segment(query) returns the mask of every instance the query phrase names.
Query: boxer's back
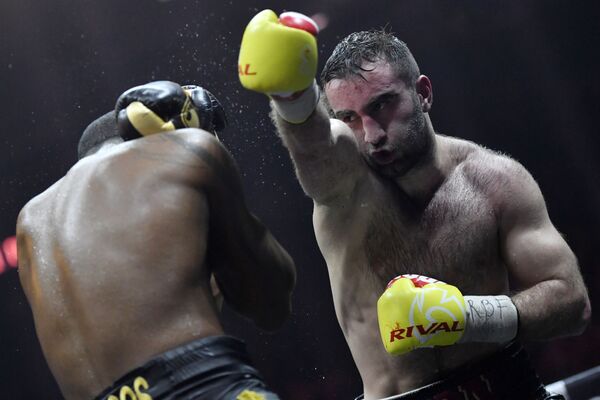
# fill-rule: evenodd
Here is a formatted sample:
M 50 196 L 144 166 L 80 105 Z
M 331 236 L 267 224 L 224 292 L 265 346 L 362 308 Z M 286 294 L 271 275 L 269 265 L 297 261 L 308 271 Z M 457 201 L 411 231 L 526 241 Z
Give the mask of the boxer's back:
M 117 146 L 81 160 L 58 182 L 26 205 L 19 216 L 19 251 L 21 280 L 32 309 L 39 339 L 50 367 L 66 398 L 90 398 L 123 374 L 159 353 L 193 339 L 222 333 L 209 283 L 210 272 L 205 260 L 207 251 L 209 207 L 203 187 L 205 177 L 211 174 L 211 165 L 189 149 L 200 147 L 202 139 L 185 133 L 181 134 L 156 135 Z

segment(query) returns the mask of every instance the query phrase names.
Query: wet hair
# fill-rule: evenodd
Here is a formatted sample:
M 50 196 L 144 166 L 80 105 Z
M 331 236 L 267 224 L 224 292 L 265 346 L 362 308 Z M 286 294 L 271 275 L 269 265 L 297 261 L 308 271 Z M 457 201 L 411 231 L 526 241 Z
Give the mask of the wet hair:
M 321 83 L 323 87 L 333 79 L 344 79 L 350 76 L 359 76 L 364 78 L 361 73 L 369 70 L 362 67 L 365 62 L 385 61 L 393 67 L 400 78 L 410 87 L 414 87 L 420 74 L 416 61 L 405 43 L 391 33 L 383 29 L 376 30 L 356 32 L 349 35 L 338 44 L 327 61 L 321 74 Z
M 120 137 L 117 127 L 116 115 L 114 111 L 111 111 L 98 118 L 86 127 L 79 141 L 78 148 L 78 159 L 82 159 L 89 154 L 91 150 L 100 145 L 111 138 Z

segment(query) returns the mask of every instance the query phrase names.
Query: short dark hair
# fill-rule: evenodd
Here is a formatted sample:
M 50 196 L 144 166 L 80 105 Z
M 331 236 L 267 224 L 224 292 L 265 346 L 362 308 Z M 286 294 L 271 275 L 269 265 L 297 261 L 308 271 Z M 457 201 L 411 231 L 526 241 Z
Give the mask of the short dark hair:
M 117 123 L 115 111 L 110 111 L 95 120 L 86 127 L 79 141 L 78 148 L 78 159 L 84 158 L 90 150 L 109 139 L 116 137 L 120 137 L 117 127 Z
M 321 74 L 321 82 L 324 87 L 332 79 L 344 79 L 352 75 L 357 75 L 362 77 L 361 72 L 366 71 L 362 66 L 364 62 L 371 62 L 384 61 L 393 66 L 399 77 L 410 87 L 414 87 L 419 76 L 419 68 L 412 54 L 405 43 L 391 33 L 383 29 L 376 30 L 356 32 L 349 35 L 338 44 L 327 61 Z

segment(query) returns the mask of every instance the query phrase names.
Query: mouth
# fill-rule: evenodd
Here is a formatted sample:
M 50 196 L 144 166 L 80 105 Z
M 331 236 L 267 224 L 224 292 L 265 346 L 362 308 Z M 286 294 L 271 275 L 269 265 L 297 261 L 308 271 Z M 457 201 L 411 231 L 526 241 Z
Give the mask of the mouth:
M 394 160 L 394 155 L 391 151 L 387 150 L 377 150 L 370 153 L 370 158 L 374 161 L 379 165 L 387 165 L 393 162 Z

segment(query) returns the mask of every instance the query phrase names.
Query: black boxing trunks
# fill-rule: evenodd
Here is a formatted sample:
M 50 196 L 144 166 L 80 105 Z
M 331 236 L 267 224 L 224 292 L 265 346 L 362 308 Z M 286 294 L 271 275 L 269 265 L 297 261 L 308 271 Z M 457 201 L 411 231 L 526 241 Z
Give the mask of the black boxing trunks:
M 564 400 L 563 396 L 548 393 L 533 368 L 525 351 L 519 343 L 511 343 L 502 350 L 478 362 L 460 367 L 441 380 L 403 394 L 386 398 L 390 400 L 463 400 L 467 399 L 490 400 Z M 361 395 L 354 400 L 361 400 L 365 397 Z
M 154 358 L 142 366 L 129 372 L 100 394 L 95 400 L 161 400 L 165 399 L 230 400 L 279 400 L 279 397 L 268 389 L 257 370 L 252 366 L 244 342 L 229 336 L 214 336 L 200 339 L 168 351 Z

